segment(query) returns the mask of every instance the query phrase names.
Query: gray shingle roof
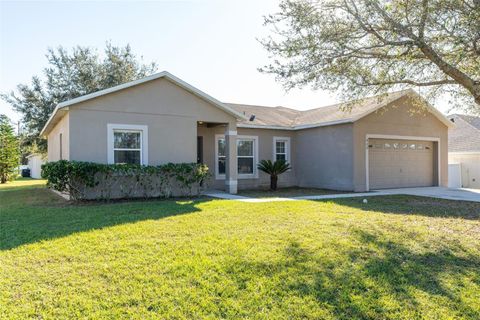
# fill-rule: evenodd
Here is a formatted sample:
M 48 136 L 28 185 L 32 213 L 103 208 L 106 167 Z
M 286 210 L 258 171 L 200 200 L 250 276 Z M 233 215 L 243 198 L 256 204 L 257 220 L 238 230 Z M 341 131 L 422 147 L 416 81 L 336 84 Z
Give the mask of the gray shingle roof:
M 454 119 L 455 127 L 449 130 L 449 152 L 480 152 L 480 117 L 471 116 L 458 114 L 454 114 L 447 117 L 450 119 Z
M 352 122 L 364 115 L 365 115 L 400 98 L 410 92 L 409 90 L 404 90 L 383 95 L 371 97 L 356 101 L 343 103 L 339 104 L 302 111 L 284 107 L 270 107 L 240 104 L 224 103 L 228 106 L 240 113 L 245 115 L 249 118 L 251 115 L 255 115 L 255 121 L 241 121 L 240 124 L 259 126 L 267 126 L 291 128 L 304 126 L 328 124 L 338 122 Z

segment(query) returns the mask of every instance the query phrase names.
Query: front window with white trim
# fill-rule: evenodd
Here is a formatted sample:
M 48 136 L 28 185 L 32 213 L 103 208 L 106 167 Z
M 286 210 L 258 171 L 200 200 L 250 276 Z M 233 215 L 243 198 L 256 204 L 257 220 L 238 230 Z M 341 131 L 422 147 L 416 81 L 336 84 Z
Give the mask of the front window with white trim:
M 254 174 L 254 167 L 255 163 L 254 148 L 255 140 L 250 138 L 251 139 L 237 139 L 237 157 L 238 173 L 239 175 L 244 174 Z
M 256 163 L 257 165 L 258 143 L 258 137 L 254 136 L 237 136 L 236 142 L 237 148 L 237 168 L 238 178 L 242 179 L 251 178 L 256 178 L 257 172 Z M 226 161 L 227 160 L 226 153 L 226 142 L 224 135 L 216 135 L 216 159 L 215 163 L 216 171 L 216 179 L 225 179 Z
M 108 153 L 108 163 L 117 164 L 130 164 L 147 165 L 148 163 L 147 143 L 148 139 L 148 130 L 147 126 L 135 125 L 130 125 L 108 124 L 108 144 L 109 148 Z
M 114 130 L 114 164 L 141 164 L 142 138 L 142 131 L 126 130 Z
M 273 160 L 276 161 L 282 160 L 288 162 L 290 161 L 290 138 L 288 137 L 274 137 L 273 140 Z
M 217 165 L 218 171 L 217 169 L 218 174 L 223 175 L 225 175 L 226 165 L 226 153 L 225 138 L 221 138 L 217 140 Z

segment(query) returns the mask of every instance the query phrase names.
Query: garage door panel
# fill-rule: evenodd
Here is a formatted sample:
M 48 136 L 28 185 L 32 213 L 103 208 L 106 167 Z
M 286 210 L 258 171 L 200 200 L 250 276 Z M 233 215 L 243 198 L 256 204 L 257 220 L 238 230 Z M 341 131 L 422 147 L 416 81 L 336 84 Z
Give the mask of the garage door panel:
M 425 141 L 411 141 L 399 140 L 377 139 L 369 139 L 369 183 L 371 189 L 394 188 L 424 186 L 432 186 L 434 174 L 433 169 L 433 163 L 434 159 L 433 152 L 433 142 Z

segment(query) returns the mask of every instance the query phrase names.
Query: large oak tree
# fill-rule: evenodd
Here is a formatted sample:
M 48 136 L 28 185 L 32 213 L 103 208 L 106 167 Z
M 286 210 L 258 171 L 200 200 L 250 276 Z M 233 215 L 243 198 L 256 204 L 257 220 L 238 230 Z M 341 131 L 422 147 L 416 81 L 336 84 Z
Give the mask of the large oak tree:
M 40 138 L 39 134 L 57 104 L 61 102 L 147 76 L 155 72 L 157 68 L 155 63 L 144 64 L 132 51 L 129 45 L 121 48 L 107 43 L 102 57 L 93 48 L 77 46 L 70 51 L 60 46 L 57 50 L 49 49 L 47 53 L 48 66 L 44 70 L 43 77 L 37 76 L 32 77 L 31 84 L 19 84 L 16 91 L 9 94 L 2 94 L 2 98 L 10 104 L 18 112 L 22 114 L 23 134 L 22 139 L 24 152 L 35 151 L 46 152 L 46 141 Z
M 355 98 L 410 86 L 421 88 L 422 93 L 433 99 L 444 93 L 449 93 L 454 106 L 480 115 L 480 0 L 326 0 L 322 1 L 306 0 L 282 0 L 279 12 L 266 17 L 266 25 L 274 27 L 274 34 L 261 42 L 271 54 L 273 61 L 270 65 L 263 67 L 261 71 L 275 74 L 287 89 L 311 84 L 316 88 L 342 92 L 345 98 Z

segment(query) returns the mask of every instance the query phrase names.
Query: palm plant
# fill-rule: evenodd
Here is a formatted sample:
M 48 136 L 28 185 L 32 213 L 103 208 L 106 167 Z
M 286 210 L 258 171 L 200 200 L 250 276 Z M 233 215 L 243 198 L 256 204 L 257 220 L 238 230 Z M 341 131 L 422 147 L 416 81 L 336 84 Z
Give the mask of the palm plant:
M 283 160 L 278 160 L 274 162 L 270 160 L 261 160 L 257 166 L 258 169 L 270 175 L 270 189 L 274 191 L 278 188 L 277 187 L 278 176 L 283 173 L 290 169 L 291 169 L 290 164 Z

